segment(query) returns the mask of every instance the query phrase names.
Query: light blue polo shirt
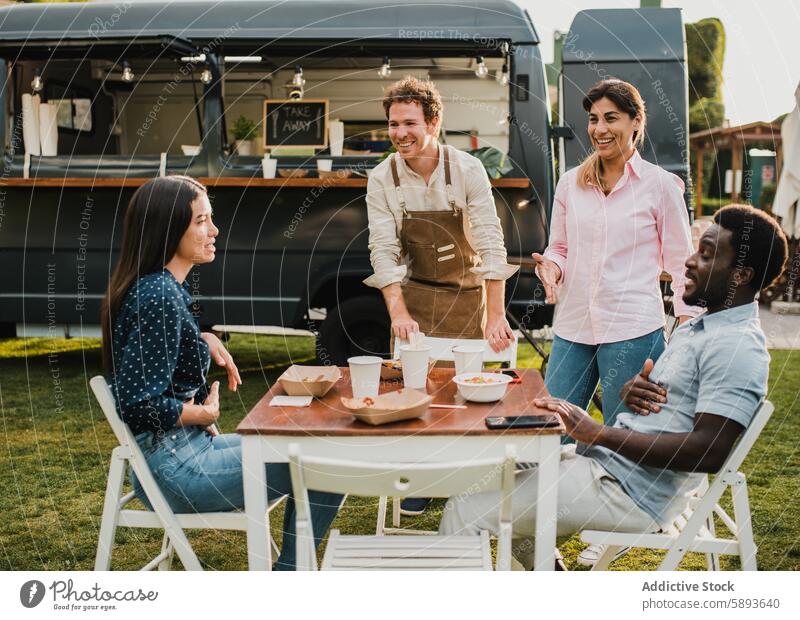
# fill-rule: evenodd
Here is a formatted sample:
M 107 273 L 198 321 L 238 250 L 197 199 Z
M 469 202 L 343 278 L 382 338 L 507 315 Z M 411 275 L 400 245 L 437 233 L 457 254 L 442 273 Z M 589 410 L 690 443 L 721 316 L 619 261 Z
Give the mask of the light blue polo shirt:
M 703 314 L 686 322 L 675 330 L 666 349 L 656 363 L 650 376 L 651 381 L 660 383 L 667 391 L 667 403 L 662 406 L 660 412 L 643 416 L 628 412 L 618 414 L 615 426 L 643 433 L 683 433 L 692 431 L 696 412 L 709 413 L 732 419 L 746 428 L 753 416 L 759 402 L 766 394 L 770 358 L 758 315 L 758 307 L 755 302 L 709 314 Z M 654 518 L 662 527 L 667 526 L 686 508 L 688 496 L 697 489 L 705 474 L 672 471 L 640 465 L 604 447 L 579 444 L 576 452 L 595 459 L 620 482 L 623 488 L 638 506 Z

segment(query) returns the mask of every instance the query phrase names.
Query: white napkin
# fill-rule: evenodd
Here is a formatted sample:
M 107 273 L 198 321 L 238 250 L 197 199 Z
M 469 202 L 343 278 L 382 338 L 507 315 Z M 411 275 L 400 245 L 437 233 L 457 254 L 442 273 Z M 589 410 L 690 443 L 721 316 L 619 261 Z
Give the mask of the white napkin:
M 269 406 L 274 406 L 301 407 L 305 407 L 311 404 L 313 397 L 311 396 L 297 396 L 277 395 L 270 401 Z

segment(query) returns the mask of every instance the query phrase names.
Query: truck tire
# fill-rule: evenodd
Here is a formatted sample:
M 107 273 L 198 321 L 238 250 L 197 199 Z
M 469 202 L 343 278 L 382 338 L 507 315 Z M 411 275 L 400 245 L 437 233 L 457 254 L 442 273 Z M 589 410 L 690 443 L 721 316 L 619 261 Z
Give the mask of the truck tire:
M 320 362 L 343 366 L 347 366 L 347 358 L 357 355 L 375 355 L 388 358 L 391 324 L 390 319 L 382 298 L 375 296 L 361 296 L 346 300 L 329 310 L 327 315 L 320 327 L 317 343 L 317 357 Z

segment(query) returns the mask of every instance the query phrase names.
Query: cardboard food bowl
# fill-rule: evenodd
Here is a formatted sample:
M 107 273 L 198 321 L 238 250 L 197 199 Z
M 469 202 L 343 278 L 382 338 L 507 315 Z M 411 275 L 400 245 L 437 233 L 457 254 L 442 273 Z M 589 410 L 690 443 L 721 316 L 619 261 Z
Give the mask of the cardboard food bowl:
M 342 405 L 348 409 L 355 418 L 364 423 L 374 426 L 421 417 L 427 411 L 433 397 L 421 391 L 410 389 L 400 389 L 395 391 L 386 393 L 370 398 L 341 398 Z
M 352 170 L 341 169 L 341 170 L 324 171 L 320 170 L 317 171 L 320 179 L 336 178 L 343 179 L 348 178 L 354 174 Z
M 341 377 L 341 373 L 338 367 L 332 366 L 310 366 L 292 365 L 278 378 L 278 382 L 288 396 L 310 396 L 319 398 L 325 395 Z
M 396 360 L 384 360 L 381 365 L 381 380 L 388 381 L 403 381 L 402 363 L 398 358 Z M 428 374 L 436 365 L 436 360 L 429 360 L 428 367 Z
M 402 371 L 402 366 L 400 360 L 384 360 L 381 365 L 381 379 L 387 381 L 402 380 L 403 376 Z
M 297 168 L 293 169 L 287 168 L 279 168 L 278 171 L 279 176 L 283 178 L 303 178 L 307 176 L 309 172 L 307 169 L 303 169 Z

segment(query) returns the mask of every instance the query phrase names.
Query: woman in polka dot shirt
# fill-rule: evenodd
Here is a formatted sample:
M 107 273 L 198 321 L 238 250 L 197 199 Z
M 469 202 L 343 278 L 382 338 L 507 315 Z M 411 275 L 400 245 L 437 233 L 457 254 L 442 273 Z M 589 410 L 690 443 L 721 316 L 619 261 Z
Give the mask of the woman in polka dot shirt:
M 207 388 L 206 377 L 212 359 L 227 370 L 229 389 L 234 392 L 242 381 L 232 357 L 215 335 L 201 332 L 191 310 L 192 298 L 185 280 L 193 266 L 212 262 L 215 257 L 215 240 L 220 230 L 212 223 L 212 211 L 205 186 L 186 176 L 170 176 L 152 179 L 137 189 L 126 211 L 120 256 L 111 278 L 102 309 L 103 359 L 107 377 L 116 398 L 119 415 L 129 426 L 170 506 L 178 513 L 234 510 L 244 508 L 240 439 L 237 434 L 217 435 L 213 426 L 220 416 L 219 381 Z M 285 510 L 282 550 L 275 569 L 295 568 L 295 513 L 287 464 L 268 464 L 267 472 L 269 500 L 289 494 Z M 336 516 L 342 496 L 312 491 L 310 495 L 315 536 L 318 543 Z M 132 471 L 131 478 L 137 495 L 149 505 Z

